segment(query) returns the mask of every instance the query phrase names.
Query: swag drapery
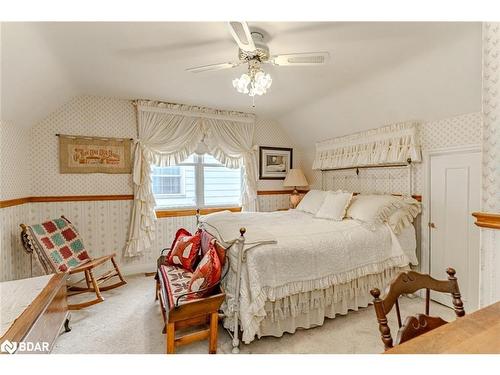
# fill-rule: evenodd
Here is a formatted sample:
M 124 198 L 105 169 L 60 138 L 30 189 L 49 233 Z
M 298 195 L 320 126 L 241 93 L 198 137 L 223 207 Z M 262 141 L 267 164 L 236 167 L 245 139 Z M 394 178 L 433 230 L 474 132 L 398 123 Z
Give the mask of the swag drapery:
M 180 163 L 201 148 L 205 149 L 227 168 L 243 168 L 242 208 L 246 211 L 257 211 L 257 166 L 255 154 L 253 150 L 253 140 L 255 119 L 253 115 L 236 112 L 229 112 L 199 107 L 148 101 L 136 101 L 138 133 L 138 139 L 135 145 L 133 174 L 134 198 L 128 241 L 126 247 L 126 256 L 138 256 L 153 245 L 156 217 L 151 172 L 153 165 L 168 166 Z

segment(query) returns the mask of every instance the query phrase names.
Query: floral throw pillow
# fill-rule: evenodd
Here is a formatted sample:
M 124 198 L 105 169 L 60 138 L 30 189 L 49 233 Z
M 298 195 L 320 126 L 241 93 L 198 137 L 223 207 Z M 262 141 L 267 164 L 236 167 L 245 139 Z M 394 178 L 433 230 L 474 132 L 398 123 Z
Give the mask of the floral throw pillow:
M 194 292 L 213 287 L 220 281 L 222 271 L 222 267 L 214 243 L 212 242 L 206 254 L 204 255 L 193 274 L 192 278 L 189 284 L 189 288 L 188 292 Z M 208 294 L 211 290 L 206 290 L 199 293 L 190 294 L 188 298 L 190 299 L 201 298 Z
M 195 269 L 200 247 L 201 240 L 199 232 L 193 235 L 184 229 L 177 230 L 177 232 L 170 251 L 167 258 L 167 264 L 181 267 L 191 272 Z

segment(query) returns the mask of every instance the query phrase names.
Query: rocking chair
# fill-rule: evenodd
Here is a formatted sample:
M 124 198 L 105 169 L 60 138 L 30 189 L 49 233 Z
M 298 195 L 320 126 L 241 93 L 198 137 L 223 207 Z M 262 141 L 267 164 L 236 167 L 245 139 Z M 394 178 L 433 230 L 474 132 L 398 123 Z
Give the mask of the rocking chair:
M 85 274 L 83 278 L 67 286 L 69 296 L 88 292 L 95 293 L 96 298 L 84 302 L 68 305 L 69 310 L 77 310 L 105 301 L 100 292 L 112 289 L 126 284 L 115 260 L 115 253 L 93 259 L 89 255 L 78 232 L 72 223 L 66 217 L 62 217 L 39 224 L 31 225 L 21 224 L 21 237 L 24 248 L 30 254 L 34 254 L 39 264 L 46 274 L 65 272 L 71 275 L 81 273 Z M 94 268 L 105 263 L 110 260 L 113 268 L 96 277 L 93 273 Z M 113 284 L 104 286 L 99 286 L 114 277 L 118 277 L 119 281 Z M 85 281 L 84 287 L 77 285 Z

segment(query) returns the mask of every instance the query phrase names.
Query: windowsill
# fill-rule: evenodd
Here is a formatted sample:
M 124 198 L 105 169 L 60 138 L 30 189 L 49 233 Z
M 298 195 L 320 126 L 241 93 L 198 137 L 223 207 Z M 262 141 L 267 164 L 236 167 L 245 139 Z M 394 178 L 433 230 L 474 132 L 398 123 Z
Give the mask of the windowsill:
M 196 209 L 192 208 L 167 209 L 159 208 L 155 210 L 157 218 L 173 217 L 188 216 L 192 216 L 196 215 Z M 242 207 L 209 207 L 200 209 L 200 214 L 204 215 L 206 214 L 228 210 L 234 212 L 240 212 Z

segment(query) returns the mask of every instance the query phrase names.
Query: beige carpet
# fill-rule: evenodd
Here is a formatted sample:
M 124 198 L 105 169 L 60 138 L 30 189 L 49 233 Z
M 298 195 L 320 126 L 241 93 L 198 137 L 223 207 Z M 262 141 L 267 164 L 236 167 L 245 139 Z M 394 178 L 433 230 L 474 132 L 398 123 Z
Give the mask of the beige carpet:
M 162 319 L 158 304 L 154 299 L 154 278 L 141 275 L 127 276 L 128 284 L 120 288 L 103 293 L 106 300 L 102 303 L 90 307 L 84 310 L 71 312 L 72 332 L 62 333 L 56 342 L 52 353 L 76 354 L 81 353 L 118 353 L 123 354 L 146 353 L 165 353 L 165 337 L 162 333 Z M 264 353 L 271 354 L 294 353 L 379 353 L 384 350 L 379 335 L 373 306 L 355 311 L 351 311 L 348 315 L 326 320 L 323 326 L 305 330 L 299 330 L 294 334 L 285 334 L 282 338 L 266 337 L 253 341 L 250 345 L 241 344 L 241 353 Z M 403 317 L 418 312 L 423 312 L 425 302 L 419 298 L 412 299 L 402 298 L 401 305 Z M 202 341 L 178 349 L 178 353 L 208 353 L 208 342 Z M 231 353 L 231 339 L 227 332 L 220 327 L 218 353 Z M 447 320 L 455 319 L 453 310 L 436 303 L 431 304 L 431 314 L 440 316 Z M 397 325 L 395 314 L 392 318 L 391 332 L 396 333 Z

